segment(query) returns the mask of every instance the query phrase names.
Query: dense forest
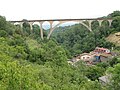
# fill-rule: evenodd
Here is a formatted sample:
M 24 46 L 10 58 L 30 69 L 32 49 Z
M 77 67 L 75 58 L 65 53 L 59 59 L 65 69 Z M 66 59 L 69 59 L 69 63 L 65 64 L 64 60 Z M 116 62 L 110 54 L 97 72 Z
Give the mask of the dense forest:
M 89 52 L 95 48 L 97 46 L 101 47 L 105 47 L 111 49 L 112 47 L 119 52 L 120 51 L 120 47 L 112 43 L 107 41 L 105 38 L 111 34 L 111 33 L 120 32 L 120 11 L 114 11 L 114 12 L 110 14 L 101 18 L 113 18 L 112 26 L 110 28 L 107 21 L 103 21 L 102 26 L 99 26 L 97 21 L 93 22 L 92 25 L 93 33 L 89 32 L 86 28 L 79 24 L 71 25 L 73 26 L 59 27 L 57 28 L 50 39 L 51 40 L 46 40 L 47 31 L 44 31 L 44 40 L 41 40 L 41 39 L 39 35 L 40 30 L 38 26 L 37 25 L 33 25 L 33 32 L 30 31 L 30 27 L 28 23 L 26 21 L 23 25 L 23 29 L 18 25 L 14 25 L 7 21 L 6 21 L 5 17 L 0 16 L 0 90 L 119 90 L 120 86 L 120 60 L 119 56 L 112 59 L 107 62 L 102 62 L 92 66 L 86 66 L 84 62 L 80 61 L 73 65 L 67 63 L 67 60 L 73 57 L 74 55 L 79 54 L 85 52 Z M 109 83 L 105 85 L 103 85 L 99 82 L 98 78 L 102 76 L 107 75 L 106 74 L 111 76 Z

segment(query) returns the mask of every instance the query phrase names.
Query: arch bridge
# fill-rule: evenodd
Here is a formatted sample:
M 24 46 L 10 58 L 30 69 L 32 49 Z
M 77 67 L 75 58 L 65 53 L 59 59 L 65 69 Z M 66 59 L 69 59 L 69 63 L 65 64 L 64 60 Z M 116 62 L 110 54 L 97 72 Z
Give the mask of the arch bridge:
M 49 39 L 52 33 L 55 29 L 57 27 L 61 24 L 71 21 L 80 23 L 81 24 L 86 27 L 89 31 L 92 31 L 91 25 L 93 21 L 98 21 L 100 27 L 103 21 L 108 21 L 110 27 L 113 20 L 109 18 L 108 20 L 108 18 L 104 19 L 100 18 L 91 18 L 89 19 L 53 19 L 49 20 L 51 19 L 45 20 L 27 20 L 27 22 L 28 22 L 30 26 L 30 30 L 34 30 L 33 29 L 32 25 L 36 22 L 38 22 L 40 26 L 40 35 L 42 40 L 43 38 L 43 28 L 42 24 L 46 21 L 50 23 L 50 30 L 48 34 L 47 39 Z M 23 27 L 23 23 L 26 21 L 23 20 L 21 21 L 9 21 L 14 24 L 16 23 L 20 24 L 21 28 Z M 53 25 L 54 21 L 58 21 L 59 23 L 54 26 Z M 84 23 L 87 22 L 88 22 L 88 24 Z

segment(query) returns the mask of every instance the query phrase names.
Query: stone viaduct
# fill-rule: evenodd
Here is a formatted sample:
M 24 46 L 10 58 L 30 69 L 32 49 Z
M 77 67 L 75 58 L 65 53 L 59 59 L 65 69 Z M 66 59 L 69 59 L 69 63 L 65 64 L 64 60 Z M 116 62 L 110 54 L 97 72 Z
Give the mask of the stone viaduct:
M 29 23 L 31 30 L 33 29 L 32 25 L 36 22 L 38 22 L 40 27 L 40 35 L 42 40 L 43 38 L 43 28 L 42 24 L 46 21 L 50 23 L 50 30 L 48 34 L 47 39 L 49 39 L 52 33 L 55 29 L 57 27 L 61 24 L 71 21 L 80 23 L 81 24 L 86 27 L 89 31 L 92 31 L 91 25 L 93 21 L 98 21 L 100 27 L 103 21 L 108 21 L 110 27 L 113 20 L 112 19 L 108 19 L 96 18 L 93 19 L 93 18 L 88 19 L 58 19 L 44 20 L 27 20 L 28 24 Z M 21 26 L 22 29 L 24 21 L 24 20 L 20 21 L 9 21 L 14 24 L 17 23 Z M 53 23 L 56 21 L 60 22 L 54 26 L 53 27 Z M 88 23 L 87 25 L 85 22 L 86 20 Z

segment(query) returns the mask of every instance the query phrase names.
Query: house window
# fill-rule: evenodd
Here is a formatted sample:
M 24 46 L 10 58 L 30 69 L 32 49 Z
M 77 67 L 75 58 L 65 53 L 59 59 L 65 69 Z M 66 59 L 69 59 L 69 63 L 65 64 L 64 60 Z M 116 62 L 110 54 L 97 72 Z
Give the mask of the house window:
M 85 57 L 82 58 L 85 59 Z
M 106 52 L 106 50 L 103 51 Z
M 88 60 L 90 57 L 87 57 Z

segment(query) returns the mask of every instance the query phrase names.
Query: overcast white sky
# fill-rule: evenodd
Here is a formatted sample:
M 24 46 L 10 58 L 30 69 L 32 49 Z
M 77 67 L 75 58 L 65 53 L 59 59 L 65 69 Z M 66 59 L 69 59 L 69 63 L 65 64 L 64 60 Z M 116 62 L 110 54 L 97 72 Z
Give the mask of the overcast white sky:
M 37 19 L 55 19 L 68 18 L 66 19 L 73 18 L 95 18 L 104 16 L 109 14 L 116 10 L 120 10 L 120 0 L 0 0 L 0 15 L 5 16 L 7 20 L 19 20 L 26 19 L 30 20 Z

